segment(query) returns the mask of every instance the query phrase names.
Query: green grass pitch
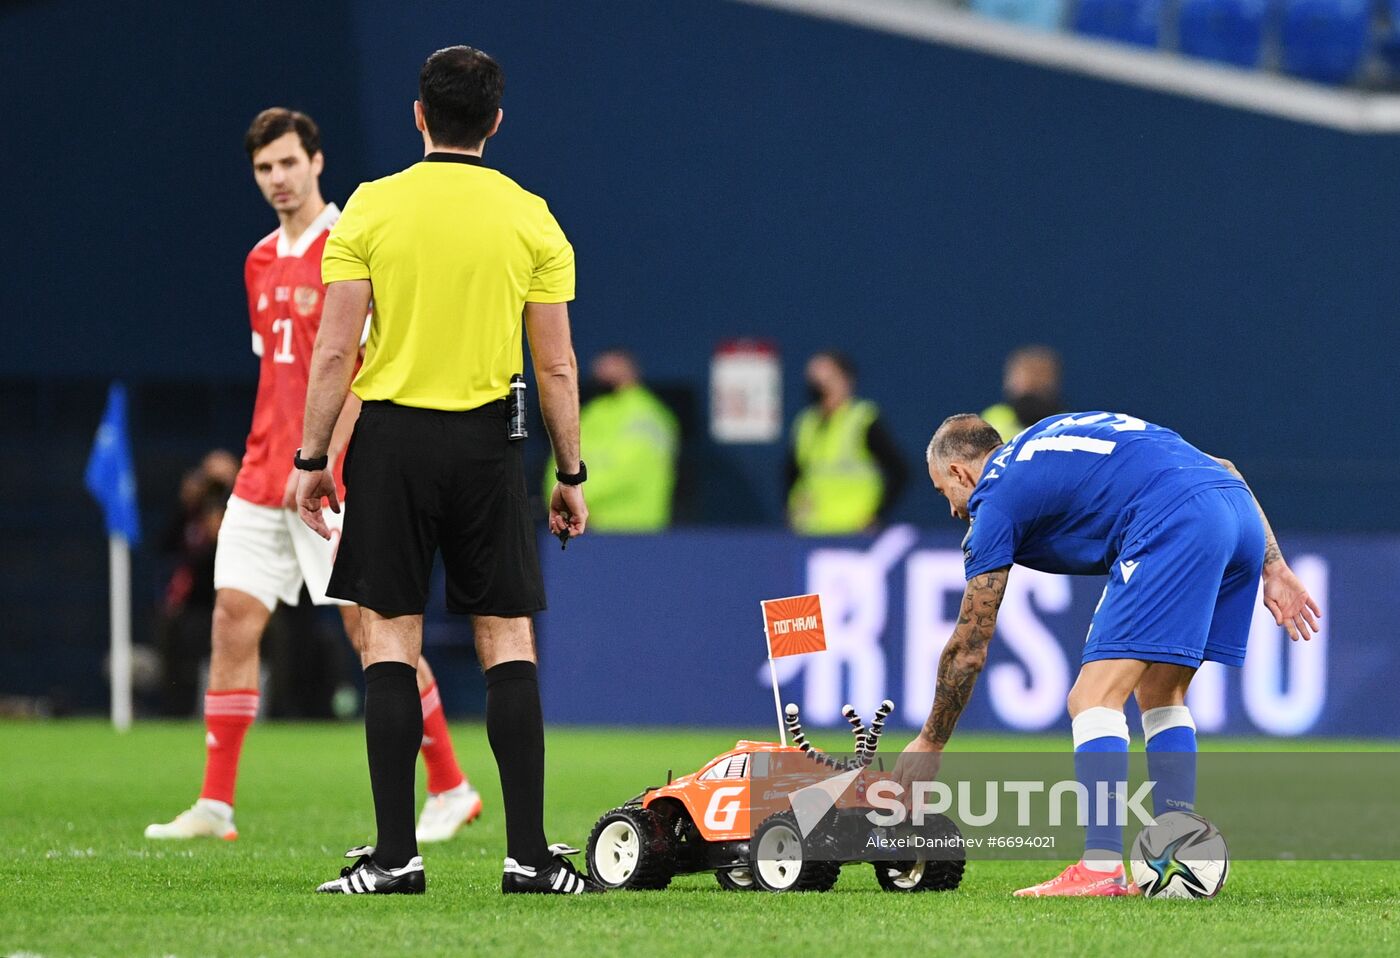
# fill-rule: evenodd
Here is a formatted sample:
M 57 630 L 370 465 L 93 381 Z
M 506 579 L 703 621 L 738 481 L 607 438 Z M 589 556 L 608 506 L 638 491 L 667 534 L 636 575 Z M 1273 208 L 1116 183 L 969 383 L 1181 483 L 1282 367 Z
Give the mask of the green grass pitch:
M 1400 863 L 1236 862 L 1222 897 L 1211 901 L 1015 900 L 1009 890 L 1049 877 L 1056 866 L 1040 862 L 972 863 L 962 889 L 946 894 L 894 895 L 879 892 L 869 865 L 848 865 L 831 893 L 781 896 L 723 892 L 709 874 L 680 877 L 666 892 L 562 898 L 503 898 L 497 889 L 505 834 L 494 768 L 481 726 L 459 724 L 453 732 L 464 765 L 487 800 L 484 817 L 450 844 L 425 848 L 429 894 L 416 898 L 331 897 L 310 894 L 315 884 L 336 874 L 344 849 L 371 838 L 372 822 L 361 729 L 354 725 L 256 725 L 248 737 L 239 791 L 239 841 L 160 845 L 141 838 L 147 822 L 167 819 L 194 799 L 202 762 L 202 729 L 194 724 L 144 724 L 123 737 L 92 721 L 0 725 L 0 826 L 4 865 L 0 880 L 0 954 L 52 956 L 273 956 L 496 955 L 797 956 L 818 954 L 900 956 L 993 954 L 1050 955 L 1380 954 L 1400 952 Z M 550 839 L 582 845 L 596 816 L 674 770 L 681 775 L 733 744 L 736 734 L 716 731 L 554 729 L 550 731 L 547 811 Z M 966 737 L 962 748 L 1064 748 L 1060 739 Z

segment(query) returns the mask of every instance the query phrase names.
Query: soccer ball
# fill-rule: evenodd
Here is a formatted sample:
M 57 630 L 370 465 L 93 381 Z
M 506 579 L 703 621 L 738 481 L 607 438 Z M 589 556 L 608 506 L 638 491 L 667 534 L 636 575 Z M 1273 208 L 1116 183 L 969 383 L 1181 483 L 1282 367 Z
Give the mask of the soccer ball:
M 1216 827 L 1200 816 L 1184 812 L 1170 812 L 1157 817 L 1156 824 L 1144 828 L 1138 835 L 1133 845 L 1131 863 L 1132 878 L 1145 896 L 1157 898 L 1213 898 L 1225 884 L 1229 866 L 1228 851 L 1224 838 Z

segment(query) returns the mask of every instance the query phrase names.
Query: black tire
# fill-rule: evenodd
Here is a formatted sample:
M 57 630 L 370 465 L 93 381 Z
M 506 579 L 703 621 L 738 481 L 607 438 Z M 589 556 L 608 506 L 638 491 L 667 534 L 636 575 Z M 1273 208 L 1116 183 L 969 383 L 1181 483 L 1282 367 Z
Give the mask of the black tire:
M 755 891 L 758 887 L 752 877 L 752 872 L 750 868 L 745 866 L 715 870 L 715 876 L 718 884 L 727 891 Z
M 650 810 L 637 806 L 623 806 L 605 813 L 595 825 L 589 837 L 586 852 L 589 875 L 607 889 L 656 890 L 667 888 L 674 874 L 674 847 L 670 836 L 659 817 Z
M 965 861 L 926 860 L 921 861 L 887 862 L 874 862 L 873 865 L 879 885 L 885 891 L 901 893 L 932 891 L 949 891 L 959 887 L 965 868 Z
M 954 858 L 924 859 L 895 862 L 872 862 L 880 888 L 886 891 L 897 892 L 949 891 L 959 887 L 966 867 L 965 857 L 960 853 Z M 952 820 L 940 815 L 934 825 L 937 835 L 947 838 L 961 838 L 960 830 Z
M 833 887 L 839 876 L 840 862 L 807 860 L 800 831 L 795 818 L 791 813 L 780 813 L 765 820 L 754 832 L 750 842 L 750 871 L 757 886 L 762 890 L 772 892 L 811 891 L 826 891 Z M 772 863 L 781 860 L 791 863 L 786 867 L 773 868 Z M 759 856 L 775 851 L 775 858 L 764 860 Z

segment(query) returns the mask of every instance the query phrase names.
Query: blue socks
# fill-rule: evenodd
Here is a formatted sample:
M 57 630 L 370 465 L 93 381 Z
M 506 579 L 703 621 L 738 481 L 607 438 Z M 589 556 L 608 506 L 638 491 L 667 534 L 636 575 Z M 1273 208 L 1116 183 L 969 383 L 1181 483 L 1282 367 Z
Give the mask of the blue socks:
M 1083 864 L 1092 870 L 1110 872 L 1121 864 L 1124 846 L 1122 822 L 1125 814 L 1129 735 L 1124 712 L 1106 707 L 1094 707 L 1083 711 L 1072 720 L 1076 778 L 1088 794 L 1088 817 Z M 1149 709 L 1142 714 L 1149 778 L 1156 783 L 1153 789 L 1153 806 L 1156 817 L 1173 811 L 1195 811 L 1197 733 L 1188 707 L 1181 705 Z
M 1110 872 L 1121 865 L 1123 850 L 1123 822 L 1126 784 L 1128 777 L 1128 727 L 1123 711 L 1104 707 L 1093 707 L 1075 716 L 1072 723 L 1076 777 L 1088 794 L 1088 822 L 1083 863 L 1092 870 Z
M 1188 707 L 1182 705 L 1154 708 L 1142 713 L 1142 723 L 1146 741 L 1148 775 L 1156 784 L 1153 790 L 1154 817 L 1173 811 L 1193 812 L 1195 807 L 1197 742 L 1195 726 Z

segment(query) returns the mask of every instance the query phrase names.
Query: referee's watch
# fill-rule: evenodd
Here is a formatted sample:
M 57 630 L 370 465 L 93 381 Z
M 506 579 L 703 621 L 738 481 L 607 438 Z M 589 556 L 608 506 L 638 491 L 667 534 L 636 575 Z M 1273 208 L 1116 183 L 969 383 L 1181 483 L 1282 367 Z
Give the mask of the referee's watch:
M 303 459 L 301 455 L 301 450 L 299 447 L 294 455 L 294 465 L 297 470 L 306 471 L 319 471 L 327 468 L 329 461 L 328 454 L 312 459 Z
M 580 459 L 578 471 L 573 474 L 566 474 L 556 470 L 555 477 L 560 484 L 572 486 L 577 486 L 583 484 L 587 479 L 587 471 L 585 462 Z

